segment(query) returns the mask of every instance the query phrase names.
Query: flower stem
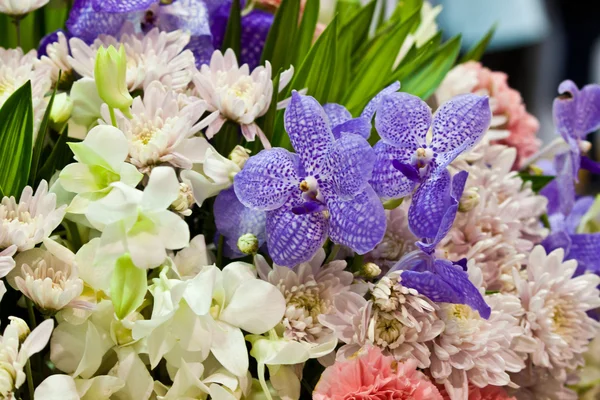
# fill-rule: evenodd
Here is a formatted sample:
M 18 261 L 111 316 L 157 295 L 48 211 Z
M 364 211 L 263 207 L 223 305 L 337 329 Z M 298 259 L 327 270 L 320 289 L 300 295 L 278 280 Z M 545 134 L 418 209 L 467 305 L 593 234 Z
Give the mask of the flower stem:
M 26 301 L 29 319 L 30 325 L 30 330 L 36 329 L 37 325 L 34 310 L 33 303 L 29 298 L 25 297 L 25 301 Z
M 14 17 L 13 22 L 15 26 L 16 30 L 17 47 L 21 47 L 21 23 L 20 25 L 21 20 L 21 16 L 16 16 L 18 17 Z
M 325 262 L 325 264 L 327 264 L 334 260 L 338 253 L 340 249 L 340 245 L 338 244 L 334 244 L 334 245 L 332 248 L 330 253 Z
M 33 377 L 30 360 L 28 360 L 25 366 L 27 379 L 26 377 L 28 387 L 29 397 L 30 400 L 34 400 L 34 386 Z
M 117 127 L 117 124 L 115 112 L 113 108 L 111 107 L 109 107 L 109 111 L 112 125 L 115 127 Z

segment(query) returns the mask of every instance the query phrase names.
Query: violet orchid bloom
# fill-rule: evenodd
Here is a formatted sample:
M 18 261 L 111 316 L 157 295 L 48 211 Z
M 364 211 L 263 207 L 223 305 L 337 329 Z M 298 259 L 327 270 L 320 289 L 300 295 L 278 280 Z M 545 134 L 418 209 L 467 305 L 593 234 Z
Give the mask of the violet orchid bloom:
M 389 94 L 396 92 L 400 89 L 400 82 L 394 82 L 380 92 L 370 101 L 362 112 L 359 117 L 353 118 L 350 112 L 342 105 L 335 103 L 328 103 L 322 106 L 329 119 L 334 137 L 338 139 L 342 132 L 349 133 L 354 133 L 368 139 L 370 135 L 372 126 L 371 123 L 376 110 L 384 97 Z
M 381 139 L 374 147 L 377 159 L 373 172 L 371 184 L 380 197 L 386 199 L 403 197 L 411 193 L 417 183 L 426 181 L 429 177 L 439 175 L 458 155 L 474 146 L 486 132 L 491 120 L 491 113 L 488 97 L 469 94 L 457 96 L 441 106 L 432 118 L 430 107 L 418 97 L 405 93 L 398 92 L 383 96 L 375 117 L 375 125 Z M 427 138 L 430 127 L 432 132 L 431 139 Z
M 162 31 L 170 31 L 179 29 L 189 32 L 191 37 L 187 48 L 193 51 L 198 65 L 209 61 L 214 48 L 212 46 L 212 36 L 209 23 L 210 12 L 214 10 L 221 1 L 215 0 L 178 0 L 168 3 L 158 0 L 75 0 L 66 24 L 70 34 L 87 42 L 92 42 L 101 34 L 118 35 L 126 22 L 132 22 L 137 30 L 146 32 L 157 26 Z
M 239 258 L 245 256 L 238 248 L 238 239 L 245 234 L 253 234 L 257 239 L 259 248 L 265 244 L 266 240 L 266 212 L 249 208 L 243 205 L 238 199 L 233 188 L 229 188 L 220 192 L 215 201 L 213 209 L 217 231 L 224 237 L 225 255 L 230 259 Z
M 285 112 L 285 126 L 296 154 L 280 148 L 264 150 L 249 159 L 242 170 L 234 178 L 235 193 L 243 204 L 253 209 L 267 211 L 266 229 L 269 252 L 274 262 L 279 265 L 292 266 L 309 260 L 329 236 L 333 242 L 347 246 L 361 255 L 373 249 L 383 238 L 386 226 L 385 212 L 379 198 L 368 183 L 375 160 L 374 152 L 366 140 L 358 135 L 344 133 L 336 140 L 331 130 L 328 118 L 320 104 L 313 97 L 301 95 L 294 91 L 291 102 Z
M 423 239 L 416 245 L 421 249 L 411 253 L 402 259 L 398 263 L 392 270 L 403 269 L 402 275 L 402 284 L 407 287 L 413 288 L 434 302 L 442 302 L 468 305 L 479 312 L 480 316 L 487 319 L 490 315 L 491 309 L 486 303 L 478 289 L 470 281 L 466 269 L 466 259 L 455 262 L 436 258 L 434 254 L 436 247 L 449 231 L 453 223 L 458 210 L 458 206 L 468 175 L 466 171 L 459 172 L 451 180 L 449 171 L 444 169 L 441 173 L 422 184 L 413 197 L 408 216 L 410 230 L 416 236 Z

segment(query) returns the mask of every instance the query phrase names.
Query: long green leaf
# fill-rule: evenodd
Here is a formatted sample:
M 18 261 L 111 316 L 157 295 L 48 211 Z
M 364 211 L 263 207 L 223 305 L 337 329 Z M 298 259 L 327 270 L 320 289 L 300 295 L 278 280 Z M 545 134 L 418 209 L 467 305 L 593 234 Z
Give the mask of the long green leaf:
M 523 180 L 524 183 L 528 181 L 531 182 L 531 187 L 533 191 L 537 193 L 542 189 L 556 177 L 548 175 L 532 175 L 523 173 L 519 173 L 519 177 Z
M 68 134 L 68 127 L 66 124 L 58 139 L 54 145 L 51 152 L 41 168 L 40 169 L 37 175 L 37 179 L 46 179 L 48 182 L 56 170 L 62 169 L 63 165 L 61 165 L 63 160 L 68 157 L 64 153 L 70 154 L 69 158 L 72 157 L 72 153 L 67 144 Z
M 272 70 L 277 71 L 281 69 L 285 70 L 290 66 L 294 49 L 296 48 L 295 43 L 296 33 L 298 29 L 298 25 L 300 6 L 300 0 L 283 0 L 276 14 L 266 40 L 261 59 L 261 64 L 268 60 L 272 66 Z
M 58 85 L 56 85 L 51 96 L 49 101 L 39 129 L 33 149 L 33 152 L 31 166 L 31 171 L 29 179 L 29 183 L 32 187 L 36 183 L 36 179 L 39 168 L 39 164 L 47 133 L 49 120 L 57 90 Z M 62 71 L 59 71 L 57 82 L 60 82 Z
M 443 45 L 431 56 L 419 63 L 411 73 L 404 77 L 399 77 L 402 84 L 401 90 L 426 99 L 432 94 L 441 82 L 449 70 L 452 68 L 460 50 L 460 36 L 456 36 Z
M 356 52 L 357 50 L 363 43 L 368 42 L 368 34 L 370 25 L 376 5 L 376 0 L 373 0 L 360 10 L 345 24 L 342 27 L 340 35 L 341 38 L 350 37 L 352 38 L 352 48 L 351 46 L 352 53 Z
M 224 39 L 222 45 L 222 50 L 224 51 L 229 48 L 233 50 L 239 59 L 241 52 L 241 13 L 240 0 L 233 0 L 232 2 L 229 19 L 228 21 Z
M 18 196 L 28 181 L 31 164 L 33 133 L 33 115 L 31 83 L 29 80 L 8 98 L 0 110 L 0 185 L 7 196 Z
M 319 14 L 320 2 L 319 0 L 307 0 L 305 6 L 301 23 L 298 32 L 297 32 L 296 47 L 292 64 L 296 66 L 300 64 L 307 54 L 312 44 Z
M 492 39 L 496 29 L 496 24 L 494 24 L 481 40 L 477 43 L 461 58 L 460 63 L 464 63 L 468 61 L 478 61 L 480 60 Z

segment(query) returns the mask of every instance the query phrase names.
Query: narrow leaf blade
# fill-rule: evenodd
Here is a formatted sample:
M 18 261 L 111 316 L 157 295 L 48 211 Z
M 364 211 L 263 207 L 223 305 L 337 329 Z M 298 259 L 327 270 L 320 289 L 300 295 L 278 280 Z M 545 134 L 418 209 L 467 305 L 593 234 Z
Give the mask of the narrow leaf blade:
M 464 63 L 470 61 L 479 61 L 485 52 L 488 46 L 492 39 L 494 34 L 497 27 L 495 23 L 478 43 L 477 43 L 461 58 L 460 63 Z
M 226 30 L 225 35 L 222 46 L 222 50 L 224 51 L 229 48 L 233 50 L 238 58 L 239 59 L 241 52 L 241 13 L 240 0 L 233 0 L 231 5 L 230 16 L 228 21 Z

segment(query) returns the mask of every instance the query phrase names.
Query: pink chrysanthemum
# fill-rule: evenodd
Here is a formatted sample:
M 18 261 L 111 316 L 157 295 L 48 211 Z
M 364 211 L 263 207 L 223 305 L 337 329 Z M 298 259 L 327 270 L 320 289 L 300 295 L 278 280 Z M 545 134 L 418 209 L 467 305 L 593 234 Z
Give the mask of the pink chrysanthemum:
M 433 383 L 429 381 L 427 377 L 416 369 L 416 361 L 412 360 L 402 363 L 397 363 L 393 357 L 384 356 L 378 347 L 369 347 L 364 354 L 347 361 L 337 362 L 325 370 L 313 394 L 313 400 L 342 400 L 351 399 L 358 400 L 381 399 L 408 400 L 442 400 L 440 393 Z

